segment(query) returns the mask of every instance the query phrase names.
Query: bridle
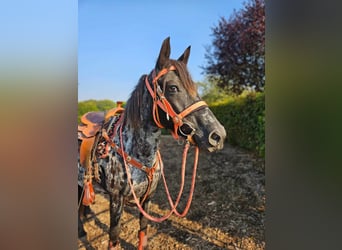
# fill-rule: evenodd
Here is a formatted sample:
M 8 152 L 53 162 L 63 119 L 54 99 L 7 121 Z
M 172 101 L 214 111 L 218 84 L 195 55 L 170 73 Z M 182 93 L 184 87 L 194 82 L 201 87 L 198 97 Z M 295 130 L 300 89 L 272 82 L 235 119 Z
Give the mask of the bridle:
M 176 67 L 172 65 L 170 67 L 160 70 L 156 76 L 156 70 L 153 70 L 152 75 L 152 82 L 153 88 L 152 88 L 147 75 L 145 78 L 145 83 L 148 90 L 153 100 L 153 112 L 152 110 L 154 120 L 156 124 L 159 128 L 164 128 L 160 121 L 158 110 L 158 107 L 162 109 L 166 114 L 166 117 L 169 121 L 169 117 L 171 117 L 174 126 L 173 131 L 171 131 L 172 136 L 177 140 L 178 138 L 179 140 L 178 131 L 184 136 L 187 137 L 188 141 L 192 142 L 194 144 L 191 137 L 195 134 L 195 129 L 191 126 L 183 121 L 183 117 L 184 118 L 193 112 L 208 106 L 205 101 L 198 101 L 192 104 L 179 113 L 175 112 L 172 106 L 169 102 L 165 96 L 163 91 L 158 84 L 159 79 L 170 71 L 175 71 Z M 191 128 L 191 132 L 186 132 L 181 129 L 183 123 L 187 125 Z

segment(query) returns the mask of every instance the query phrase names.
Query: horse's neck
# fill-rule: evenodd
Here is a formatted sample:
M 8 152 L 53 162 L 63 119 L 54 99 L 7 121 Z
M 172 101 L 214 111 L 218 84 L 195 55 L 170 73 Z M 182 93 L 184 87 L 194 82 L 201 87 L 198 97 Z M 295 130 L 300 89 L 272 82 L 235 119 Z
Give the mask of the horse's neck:
M 133 112 L 124 114 L 122 131 L 123 141 L 125 151 L 130 156 L 134 158 L 147 167 L 152 167 L 155 161 L 160 139 L 161 131 L 155 123 L 152 117 L 152 109 L 153 103 L 150 94 L 146 88 L 144 80 L 146 76 L 142 76 L 141 80 L 129 101 L 128 100 L 127 106 L 131 107 L 135 107 L 135 109 L 127 108 L 125 112 Z M 138 104 L 134 102 L 138 101 L 132 97 L 137 98 L 141 98 Z M 140 114 L 137 120 L 135 114 Z M 120 141 L 117 141 L 118 145 L 121 145 Z M 140 112 L 135 113 L 137 108 Z M 120 131 L 117 137 L 120 138 Z M 135 117 L 135 119 L 127 119 L 130 118 Z M 135 124 L 132 124 L 134 120 Z
M 144 165 L 148 167 L 152 167 L 156 159 L 156 155 L 159 145 L 160 137 L 161 133 L 160 129 L 156 128 L 154 124 L 145 124 L 137 128 L 133 129 L 128 126 L 124 126 L 122 129 L 122 133 L 119 132 L 117 138 L 116 138 L 118 145 L 121 145 L 120 138 L 121 134 L 123 140 L 124 150 L 127 154 L 137 160 Z

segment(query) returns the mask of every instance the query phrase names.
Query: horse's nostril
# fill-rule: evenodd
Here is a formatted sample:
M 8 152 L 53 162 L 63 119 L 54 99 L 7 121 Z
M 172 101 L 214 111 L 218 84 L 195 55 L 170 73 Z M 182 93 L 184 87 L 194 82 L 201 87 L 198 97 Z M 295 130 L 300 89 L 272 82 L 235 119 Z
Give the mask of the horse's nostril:
M 221 140 L 221 136 L 219 134 L 214 131 L 210 133 L 209 136 L 209 142 L 211 145 L 216 147 L 218 144 L 219 146 L 219 144 Z
M 211 139 L 215 140 L 213 141 L 219 142 L 220 140 L 220 136 L 216 133 L 215 132 L 211 135 Z

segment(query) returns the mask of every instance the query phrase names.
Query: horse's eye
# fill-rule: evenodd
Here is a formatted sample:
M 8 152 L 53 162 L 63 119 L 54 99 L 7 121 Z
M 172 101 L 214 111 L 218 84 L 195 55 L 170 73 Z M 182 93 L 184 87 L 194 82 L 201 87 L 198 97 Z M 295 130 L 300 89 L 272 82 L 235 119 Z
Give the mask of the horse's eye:
M 168 91 L 172 93 L 178 92 L 178 87 L 175 85 L 171 85 L 169 86 L 168 87 Z

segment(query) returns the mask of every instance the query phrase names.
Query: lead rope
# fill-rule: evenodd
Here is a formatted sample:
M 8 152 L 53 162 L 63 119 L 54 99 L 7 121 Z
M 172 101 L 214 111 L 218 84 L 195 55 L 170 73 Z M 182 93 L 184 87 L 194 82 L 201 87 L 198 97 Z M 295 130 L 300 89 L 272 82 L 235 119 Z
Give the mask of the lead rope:
M 176 209 L 178 205 L 183 191 L 185 175 L 186 156 L 190 145 L 189 143 L 186 143 L 183 154 L 182 167 L 182 181 L 179 193 L 176 201 L 174 204 L 169 192 L 168 187 L 166 183 L 164 172 L 163 165 L 159 151 L 157 155 L 158 159 L 160 165 L 163 178 L 164 185 L 168 198 L 169 204 L 170 202 L 171 210 L 167 214 L 161 217 L 154 217 L 148 214 L 142 207 L 137 196 L 135 194 L 130 171 L 127 162 L 124 156 L 123 159 L 127 175 L 128 182 L 132 191 L 132 194 L 140 212 L 148 219 L 155 222 L 160 222 L 164 221 L 170 217 L 174 212 L 178 216 L 183 217 L 186 215 L 190 207 L 194 190 L 196 173 L 198 160 L 198 153 L 199 151 L 197 146 L 196 151 L 194 164 L 194 168 L 190 193 L 187 204 L 182 214 L 180 214 Z M 123 145 L 122 126 L 120 126 L 120 142 L 121 150 L 124 151 Z

